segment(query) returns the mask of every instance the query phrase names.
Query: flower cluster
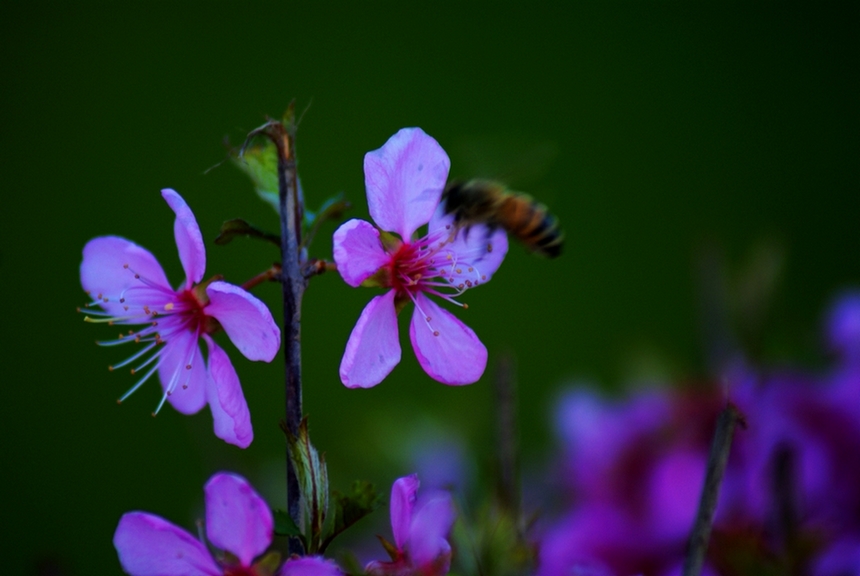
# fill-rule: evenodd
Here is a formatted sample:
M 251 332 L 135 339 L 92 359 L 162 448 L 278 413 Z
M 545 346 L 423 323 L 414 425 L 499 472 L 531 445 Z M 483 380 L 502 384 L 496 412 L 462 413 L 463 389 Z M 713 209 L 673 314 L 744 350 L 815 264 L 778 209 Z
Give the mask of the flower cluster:
M 235 474 L 217 473 L 204 486 L 206 509 L 205 533 L 212 545 L 225 553 L 214 557 L 204 542 L 195 538 L 186 531 L 159 517 L 145 512 L 130 512 L 123 515 L 115 532 L 113 541 L 123 569 L 132 576 L 272 576 L 344 576 L 336 564 L 320 557 L 290 558 L 278 569 L 280 557 L 277 553 L 267 555 L 254 562 L 271 545 L 274 524 L 272 514 L 266 503 L 245 479 Z
M 364 168 L 369 212 L 379 229 L 366 221 L 355 219 L 347 221 L 334 233 L 333 248 L 336 267 L 346 283 L 354 287 L 367 283 L 386 288 L 387 292 L 372 299 L 362 312 L 349 338 L 340 367 L 341 381 L 348 387 L 372 387 L 382 381 L 401 360 L 401 352 L 398 335 L 397 312 L 411 301 L 415 306 L 408 334 L 420 365 L 432 378 L 449 385 L 471 384 L 480 378 L 486 366 L 487 350 L 471 329 L 427 296 L 432 295 L 459 306 L 455 298 L 470 288 L 489 281 L 507 253 L 507 238 L 503 230 L 490 231 L 483 226 L 475 226 L 468 234 L 456 233 L 452 216 L 445 214 L 440 200 L 446 182 L 450 163 L 447 155 L 435 140 L 416 127 L 399 130 L 380 148 L 365 155 Z M 416 237 L 416 231 L 427 224 L 425 235 Z
M 120 399 L 120 403 L 157 372 L 164 391 L 156 413 L 166 400 L 181 413 L 194 414 L 208 404 L 212 412 L 216 437 L 243 448 L 251 443 L 253 435 L 249 412 L 237 375 L 227 354 L 210 336 L 222 328 L 246 358 L 253 360 L 272 361 L 280 346 L 280 332 L 266 305 L 243 289 L 215 278 L 203 282 L 206 258 L 202 235 L 193 213 L 180 195 L 171 189 L 164 189 L 162 196 L 176 215 L 174 234 L 186 279 L 176 290 L 171 287 L 161 266 L 149 251 L 126 239 L 115 236 L 97 237 L 86 244 L 80 269 L 81 284 L 92 300 L 87 309 L 88 320 L 118 325 L 143 325 L 137 331 L 130 330 L 114 341 L 99 342 L 103 345 L 136 344 L 141 348 L 124 361 L 111 366 L 111 370 L 131 365 L 132 374 L 145 371 L 137 383 Z M 198 343 L 201 339 L 207 344 L 208 356 L 205 362 Z
M 860 298 L 853 294 L 839 301 L 830 317 L 828 336 L 841 361 L 825 375 L 808 375 L 796 371 L 762 374 L 748 370 L 735 376 L 729 395 L 745 416 L 747 427 L 736 432 L 718 505 L 705 574 L 715 576 L 773 573 L 801 573 L 813 576 L 837 576 L 860 574 L 860 374 Z M 546 527 L 540 539 L 539 576 L 568 573 L 671 576 L 679 573 L 703 480 L 713 423 L 724 400 L 718 393 L 708 396 L 656 391 L 640 393 L 625 401 L 608 401 L 581 390 L 567 396 L 560 405 L 557 421 L 566 452 L 560 473 L 571 505 L 565 514 Z

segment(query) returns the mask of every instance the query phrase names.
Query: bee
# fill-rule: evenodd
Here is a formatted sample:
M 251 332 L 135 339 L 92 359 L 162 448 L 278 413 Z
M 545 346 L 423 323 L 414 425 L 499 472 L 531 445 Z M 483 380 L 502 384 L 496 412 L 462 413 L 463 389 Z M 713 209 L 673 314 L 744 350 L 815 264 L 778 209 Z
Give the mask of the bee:
M 529 249 L 544 256 L 554 258 L 560 255 L 563 241 L 563 234 L 558 225 L 557 219 L 548 212 L 547 208 L 526 194 L 509 190 L 505 185 L 495 181 L 475 179 L 468 181 L 452 181 L 447 184 L 442 197 L 445 204 L 445 212 L 454 215 L 455 231 L 478 224 L 485 224 L 491 232 L 500 227 L 517 238 Z

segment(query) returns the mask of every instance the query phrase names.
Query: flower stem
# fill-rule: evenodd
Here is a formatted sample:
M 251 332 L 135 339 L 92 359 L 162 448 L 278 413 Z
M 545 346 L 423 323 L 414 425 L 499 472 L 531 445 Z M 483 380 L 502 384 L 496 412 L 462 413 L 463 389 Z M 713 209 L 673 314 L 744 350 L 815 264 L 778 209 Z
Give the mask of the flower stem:
M 682 576 L 699 576 L 702 569 L 711 531 L 721 483 L 724 476 L 736 423 L 745 428 L 745 422 L 740 411 L 729 401 L 718 417 L 717 424 L 708 460 L 706 475 L 694 524 L 690 536 L 683 568 Z
M 301 242 L 301 224 L 303 216 L 303 204 L 299 194 L 295 153 L 295 142 L 296 126 L 294 112 L 294 103 L 290 103 L 284 122 L 271 120 L 249 134 L 248 139 L 258 135 L 265 136 L 275 144 L 278 157 L 279 208 L 281 229 L 282 279 L 284 305 L 283 312 L 283 335 L 285 362 L 286 425 L 292 434 L 297 434 L 302 415 L 301 356 L 300 336 L 301 302 L 308 281 L 303 274 L 300 250 Z M 287 451 L 287 506 L 289 514 L 296 524 L 300 526 L 300 490 L 295 468 Z M 289 554 L 304 554 L 303 548 L 298 538 L 290 538 Z

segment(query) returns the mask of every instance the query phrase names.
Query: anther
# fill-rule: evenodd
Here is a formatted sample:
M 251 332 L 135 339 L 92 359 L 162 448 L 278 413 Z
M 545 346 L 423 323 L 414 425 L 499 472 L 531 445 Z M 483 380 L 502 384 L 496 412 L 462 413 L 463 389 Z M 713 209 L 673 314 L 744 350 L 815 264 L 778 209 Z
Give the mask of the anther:
M 124 265 L 123 263 L 123 268 L 126 269 L 128 269 L 129 268 L 129 264 L 125 263 Z
M 464 303 L 463 302 L 463 306 L 462 304 L 463 309 L 467 309 L 469 308 L 468 304 Z
M 188 384 L 186 383 L 187 384 L 183 384 L 182 387 L 183 390 L 188 388 Z
M 493 248 L 492 243 L 488 243 L 487 248 L 487 252 L 492 252 L 493 250 Z
M 462 273 L 462 269 L 458 268 L 457 270 L 456 268 L 456 273 L 459 274 L 461 274 Z
M 440 336 L 439 335 L 439 331 L 434 331 L 433 334 L 436 337 Z
M 120 303 L 124 303 L 125 302 L 125 298 L 120 298 L 119 301 Z
M 168 311 L 173 309 L 174 308 L 174 304 L 171 302 L 169 303 L 167 303 L 164 307 L 164 309 Z
M 127 306 L 123 306 L 124 310 L 127 311 L 129 310 L 129 306 L 125 305 Z
M 104 303 L 110 302 L 108 301 L 110 300 L 106 297 L 102 299 Z
M 132 369 L 131 367 L 130 372 L 133 376 L 136 372 L 137 371 L 133 368 Z
M 188 364 L 185 366 L 186 370 L 190 370 L 192 368 L 191 364 Z
M 465 286 L 463 283 L 459 283 L 461 284 L 458 284 L 458 289 L 462 290 L 463 288 L 464 290 Z
M 108 370 L 112 372 L 114 369 L 112 365 L 109 365 L 108 368 Z
M 427 316 L 426 319 L 427 322 L 429 322 L 433 319 L 429 316 Z
M 468 272 L 473 272 L 474 270 L 474 268 L 473 267 L 469 267 L 468 270 Z
M 151 323 L 151 327 L 152 326 L 154 327 L 158 325 L 158 323 L 154 321 Z
M 103 294 L 101 293 L 99 293 L 96 298 L 97 300 L 101 300 L 103 296 Z
M 134 274 L 135 279 L 140 279 L 140 275 L 138 274 Z M 155 416 L 154 412 L 153 415 L 154 416 Z
M 117 399 L 117 404 L 120 405 L 122 404 L 122 400 L 121 399 Z
M 481 278 L 481 280 L 486 280 L 487 276 L 486 278 L 486 275 L 482 275 Z

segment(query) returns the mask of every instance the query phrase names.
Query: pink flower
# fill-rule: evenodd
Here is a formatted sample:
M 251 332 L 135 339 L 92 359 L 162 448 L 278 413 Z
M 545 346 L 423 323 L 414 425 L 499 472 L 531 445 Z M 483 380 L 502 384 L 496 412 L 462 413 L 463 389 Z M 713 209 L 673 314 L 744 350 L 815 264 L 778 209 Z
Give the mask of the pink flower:
M 273 534 L 273 516 L 266 503 L 243 477 L 227 473 L 217 473 L 204 486 L 206 509 L 206 533 L 209 541 L 216 547 L 229 553 L 217 558 L 213 557 L 206 545 L 184 530 L 158 516 L 143 512 L 130 512 L 123 515 L 114 534 L 113 542 L 124 570 L 132 576 L 252 576 L 272 573 L 267 570 L 270 560 L 264 557 L 258 565 L 253 564 L 254 559 L 266 551 L 271 543 Z M 307 557 L 287 561 L 278 572 L 279 576 L 343 576 L 336 564 L 320 557 Z
M 406 128 L 393 135 L 383 147 L 365 155 L 364 167 L 370 215 L 383 232 L 366 221 L 355 219 L 345 222 L 333 235 L 334 258 L 340 274 L 349 285 L 356 287 L 366 282 L 390 289 L 384 294 L 373 298 L 363 311 L 349 338 L 340 368 L 341 381 L 348 387 L 371 387 L 381 382 L 401 360 L 396 313 L 411 300 L 416 305 L 408 333 L 420 365 L 432 378 L 449 385 L 469 384 L 478 380 L 486 367 L 487 350 L 471 329 L 427 297 L 432 294 L 458 305 L 454 298 L 470 288 L 489 281 L 507 253 L 507 240 L 504 230 L 489 231 L 483 226 L 473 226 L 468 231 L 453 235 L 453 217 L 445 215 L 439 203 L 448 176 L 449 158 L 437 142 L 418 128 Z M 427 223 L 425 236 L 414 239 L 416 230 Z
M 393 485 L 389 503 L 394 544 L 391 562 L 372 561 L 366 566 L 365 571 L 371 576 L 443 576 L 449 572 L 451 558 L 451 548 L 447 538 L 455 519 L 455 511 L 449 494 L 441 491 L 432 491 L 417 498 L 419 483 L 417 474 L 397 479 Z
M 248 360 L 272 361 L 280 346 L 280 332 L 269 311 L 262 302 L 241 288 L 214 278 L 202 284 L 206 257 L 201 232 L 191 210 L 179 194 L 167 188 L 161 194 L 176 214 L 174 233 L 186 280 L 177 290 L 172 289 L 159 263 L 150 252 L 124 238 L 109 236 L 95 238 L 85 245 L 80 272 L 82 286 L 102 310 L 87 310 L 90 321 L 107 322 L 113 325 L 144 325 L 141 329 L 120 335 L 119 340 L 99 343 L 105 345 L 136 343 L 142 348 L 124 361 L 111 367 L 111 371 L 142 360 L 131 370 L 133 374 L 146 369 L 145 375 L 118 401 L 123 401 L 157 371 L 164 393 L 155 414 L 167 399 L 182 414 L 195 414 L 208 403 L 213 415 L 215 434 L 227 442 L 245 448 L 252 442 L 253 434 L 249 411 L 236 373 L 226 353 L 209 335 L 221 327 Z M 204 363 L 199 344 L 201 338 L 207 343 L 208 357 Z

